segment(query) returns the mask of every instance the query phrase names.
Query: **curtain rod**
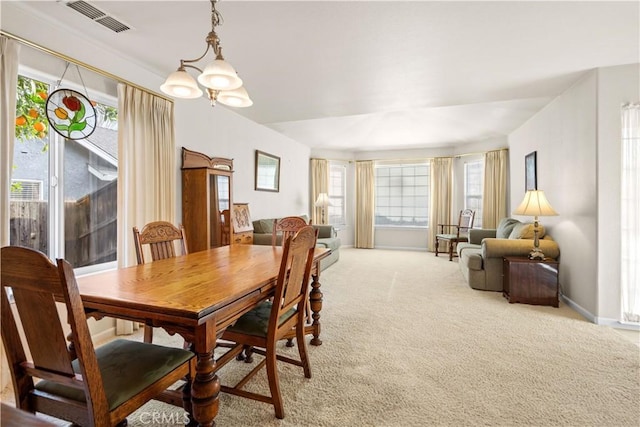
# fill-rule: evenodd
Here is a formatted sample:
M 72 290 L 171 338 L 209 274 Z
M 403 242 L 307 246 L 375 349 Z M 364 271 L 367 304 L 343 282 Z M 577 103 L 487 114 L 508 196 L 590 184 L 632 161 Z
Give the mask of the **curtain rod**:
M 400 159 L 393 158 L 365 159 L 332 159 L 312 157 L 311 160 L 317 159 L 318 160 L 336 161 L 352 163 L 360 161 L 407 161 L 426 160 L 444 158 L 458 158 L 475 155 L 482 155 L 491 152 L 508 151 L 508 148 L 499 148 L 501 149 L 490 150 L 483 152 L 478 152 L 458 154 L 449 156 L 421 157 L 408 158 Z
M 159 93 L 155 92 L 103 70 L 70 57 L 66 55 L 50 49 L 0 29 L 0 35 L 1 35 L 19 42 L 25 45 L 61 59 L 68 62 L 78 65 L 88 70 L 96 73 L 100 75 L 114 80 L 120 83 L 123 83 L 150 94 L 174 103 L 173 99 L 167 97 Z
M 477 155 L 481 155 L 492 152 L 508 151 L 508 148 L 499 148 L 501 149 L 490 150 L 483 152 L 478 152 L 468 153 L 458 154 L 452 157 L 458 158 L 468 156 Z

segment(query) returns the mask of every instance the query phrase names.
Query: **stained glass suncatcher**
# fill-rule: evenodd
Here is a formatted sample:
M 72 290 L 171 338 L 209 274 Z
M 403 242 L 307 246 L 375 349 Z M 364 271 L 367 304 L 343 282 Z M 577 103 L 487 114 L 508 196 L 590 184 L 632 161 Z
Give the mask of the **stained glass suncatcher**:
M 96 112 L 90 100 L 82 94 L 76 91 L 69 89 L 57 89 L 47 98 L 46 107 L 47 118 L 52 128 L 59 134 L 67 139 L 76 140 L 86 138 L 92 134 L 96 126 Z

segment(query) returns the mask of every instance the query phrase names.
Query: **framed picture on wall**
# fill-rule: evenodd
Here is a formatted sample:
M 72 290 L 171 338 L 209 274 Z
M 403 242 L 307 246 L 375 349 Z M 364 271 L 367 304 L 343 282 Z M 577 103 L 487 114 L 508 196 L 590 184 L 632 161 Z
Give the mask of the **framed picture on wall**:
M 525 191 L 533 190 L 537 190 L 537 159 L 536 150 L 535 152 L 530 153 L 525 156 Z
M 280 162 L 280 157 L 275 156 L 258 150 L 255 151 L 255 190 L 278 192 L 279 190 Z

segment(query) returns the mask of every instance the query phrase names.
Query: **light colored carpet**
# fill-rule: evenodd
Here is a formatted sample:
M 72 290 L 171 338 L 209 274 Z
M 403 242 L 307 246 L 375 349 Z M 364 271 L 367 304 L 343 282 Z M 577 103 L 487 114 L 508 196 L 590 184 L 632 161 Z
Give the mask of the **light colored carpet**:
M 304 379 L 301 368 L 279 364 L 286 418 L 282 421 L 275 418 L 272 406 L 221 393 L 217 426 L 636 426 L 640 425 L 640 348 L 610 328 L 590 324 L 564 304 L 557 308 L 508 303 L 499 293 L 472 290 L 464 282 L 456 263 L 430 253 L 342 248 L 340 261 L 321 274 L 324 303 L 321 320 L 323 346 L 309 346 L 313 378 Z M 153 401 L 129 418 L 129 426 L 174 425 L 150 420 L 171 419 L 177 408 Z M 232 362 L 219 374 L 223 383 L 237 377 L 247 364 Z M 268 390 L 264 373 L 251 382 L 251 389 Z M 180 344 L 179 337 L 169 337 L 157 331 L 157 342 Z

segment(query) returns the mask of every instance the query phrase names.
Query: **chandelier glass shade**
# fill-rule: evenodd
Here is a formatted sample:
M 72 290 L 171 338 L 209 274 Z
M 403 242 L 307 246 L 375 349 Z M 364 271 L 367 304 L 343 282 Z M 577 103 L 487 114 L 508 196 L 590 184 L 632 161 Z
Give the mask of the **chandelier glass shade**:
M 253 104 L 236 71 L 223 57 L 219 39 L 215 31 L 216 26 L 220 25 L 222 18 L 215 6 L 216 0 L 211 0 L 211 15 L 212 29 L 206 38 L 207 45 L 204 54 L 198 58 L 189 60 L 181 59 L 177 70 L 169 75 L 164 83 L 160 88 L 165 94 L 178 98 L 193 99 L 203 95 L 203 90 L 199 88 L 198 83 L 204 87 L 213 107 L 217 102 L 234 107 L 247 107 Z M 203 59 L 208 53 L 210 49 L 216 54 L 216 58 L 202 69 L 194 64 Z M 195 80 L 187 71 L 187 67 L 196 70 L 200 73 Z

